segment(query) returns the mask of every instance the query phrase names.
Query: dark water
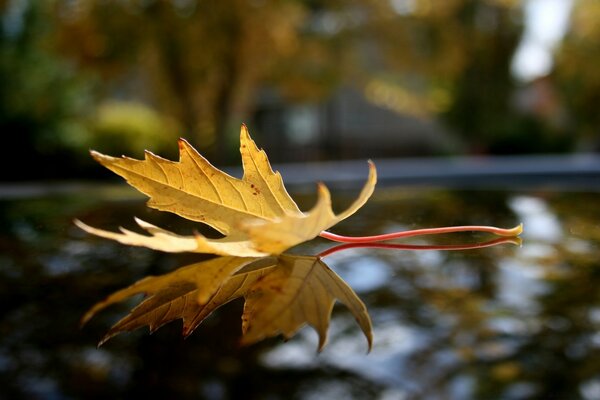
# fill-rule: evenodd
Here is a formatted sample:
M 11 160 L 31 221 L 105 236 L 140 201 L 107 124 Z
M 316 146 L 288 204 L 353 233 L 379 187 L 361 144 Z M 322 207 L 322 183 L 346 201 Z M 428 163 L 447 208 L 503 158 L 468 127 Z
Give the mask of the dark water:
M 107 295 L 149 274 L 161 274 L 203 258 L 198 255 L 173 255 L 125 246 L 85 234 L 71 224 L 75 217 L 100 228 L 133 227 L 133 215 L 185 234 L 194 227 L 170 215 L 147 209 L 142 200 L 126 188 L 89 190 L 60 195 L 0 200 L 0 399 L 156 398 L 247 399 L 600 399 L 600 193 L 545 191 L 453 191 L 401 188 L 380 188 L 365 208 L 332 231 L 350 235 L 367 235 L 404 229 L 465 224 L 485 224 L 508 227 L 524 222 L 523 246 L 506 245 L 468 251 L 409 251 L 374 249 L 350 249 L 327 257 L 325 261 L 348 282 L 367 305 L 373 322 L 374 345 L 370 355 L 359 327 L 343 306 L 334 309 L 327 348 L 317 355 L 317 335 L 307 327 L 287 343 L 276 337 L 248 347 L 239 347 L 241 300 L 220 308 L 187 339 L 181 339 L 181 321 L 170 323 L 149 336 L 145 329 L 117 336 L 97 350 L 96 344 L 110 326 L 128 311 L 131 302 L 109 307 L 81 330 L 77 324 L 84 311 Z M 487 240 L 485 234 L 457 234 L 410 241 L 419 244 L 455 244 Z M 297 254 L 315 255 L 331 245 L 320 238 L 292 250 Z M 352 197 L 333 192 L 337 207 L 346 206 Z M 313 197 L 300 194 L 300 203 L 308 207 Z

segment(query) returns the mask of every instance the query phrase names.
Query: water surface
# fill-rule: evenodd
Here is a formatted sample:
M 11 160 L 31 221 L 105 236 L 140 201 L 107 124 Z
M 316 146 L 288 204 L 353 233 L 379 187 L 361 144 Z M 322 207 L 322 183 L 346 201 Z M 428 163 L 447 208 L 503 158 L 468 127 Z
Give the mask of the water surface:
M 233 302 L 216 311 L 185 341 L 178 320 L 150 335 L 144 330 L 119 335 L 98 349 L 95 343 L 135 302 L 112 306 L 80 330 L 79 319 L 90 306 L 107 295 L 149 274 L 162 274 L 205 257 L 200 255 L 173 255 L 123 245 L 87 235 L 72 224 L 74 217 L 101 228 L 134 227 L 133 215 L 179 233 L 191 233 L 197 226 L 174 216 L 145 208 L 144 200 L 125 187 L 77 190 L 51 195 L 16 196 L 0 201 L 0 397 L 19 399 L 132 398 L 139 395 L 152 398 L 263 399 L 377 398 L 382 399 L 513 399 L 536 398 L 600 399 L 600 193 L 594 191 L 522 190 L 447 190 L 390 186 L 379 189 L 363 210 L 333 229 L 337 234 L 366 235 L 406 229 L 464 224 L 485 224 L 508 227 L 524 222 L 523 246 L 506 245 L 468 251 L 409 251 L 374 249 L 351 249 L 326 257 L 326 263 L 351 285 L 368 307 L 374 325 L 374 344 L 370 355 L 360 329 L 343 306 L 334 309 L 328 344 L 323 353 L 317 355 L 317 335 L 307 327 L 287 343 L 276 337 L 248 347 L 239 347 L 242 301 Z M 453 244 L 483 241 L 490 237 L 483 234 L 458 234 L 411 240 L 416 244 Z M 319 238 L 291 250 L 296 254 L 315 255 L 332 245 Z M 333 193 L 337 210 L 350 203 L 355 192 Z M 291 193 L 306 210 L 312 204 L 313 194 Z

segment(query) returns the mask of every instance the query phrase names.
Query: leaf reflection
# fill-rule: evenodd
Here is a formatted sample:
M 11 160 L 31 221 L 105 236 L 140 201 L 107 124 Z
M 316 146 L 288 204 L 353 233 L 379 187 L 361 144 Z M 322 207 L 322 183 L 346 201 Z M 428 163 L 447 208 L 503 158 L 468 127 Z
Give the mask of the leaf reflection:
M 141 293 L 148 296 L 126 316 L 115 324 L 100 341 L 99 346 L 118 333 L 148 326 L 151 332 L 176 319 L 183 319 L 183 336 L 191 334 L 208 315 L 221 306 L 237 298 L 244 297 L 245 303 L 242 319 L 242 344 L 249 344 L 280 334 L 289 339 L 305 324 L 312 326 L 319 334 L 319 351 L 325 346 L 331 313 L 336 300 L 342 302 L 352 313 L 366 337 L 370 349 L 372 341 L 372 331 L 371 322 L 365 306 L 352 289 L 318 257 L 282 255 L 277 257 L 252 258 L 220 257 L 186 266 L 164 275 L 147 277 L 126 288 L 114 293 L 88 311 L 82 319 L 83 324 L 105 307 Z
M 333 306 L 337 300 L 344 304 L 352 313 L 366 338 L 370 350 L 372 343 L 372 326 L 366 307 L 349 285 L 324 263 L 323 257 L 349 248 L 372 247 L 412 250 L 459 250 L 483 248 L 506 243 L 520 244 L 520 238 L 500 238 L 491 241 L 461 245 L 441 245 L 433 246 L 367 243 L 337 246 L 323 252 L 317 256 L 299 256 L 286 254 L 259 258 L 223 256 L 185 266 L 164 275 L 147 277 L 128 287 L 115 292 L 91 308 L 82 318 L 82 325 L 104 308 L 138 294 L 145 294 L 145 298 L 106 333 L 99 343 L 100 346 L 116 334 L 148 326 L 151 333 L 169 322 L 179 319 L 183 320 L 183 335 L 187 337 L 217 308 L 243 296 L 245 303 L 242 318 L 242 344 L 249 344 L 280 334 L 286 339 L 290 338 L 302 327 L 308 324 L 317 331 L 319 338 L 319 351 L 325 346 Z

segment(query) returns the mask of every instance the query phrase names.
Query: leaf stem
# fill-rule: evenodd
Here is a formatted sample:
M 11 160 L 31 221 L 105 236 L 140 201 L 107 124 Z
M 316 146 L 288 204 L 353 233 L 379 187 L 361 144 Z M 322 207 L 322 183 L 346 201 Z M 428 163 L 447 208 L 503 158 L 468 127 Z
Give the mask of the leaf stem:
M 322 231 L 319 236 L 329 240 L 344 243 L 368 243 L 385 241 L 395 239 L 418 236 L 470 231 L 473 232 L 485 232 L 504 237 L 512 237 L 517 236 L 523 231 L 523 225 L 521 224 L 513 228 L 507 229 L 489 226 L 459 226 L 419 229 L 415 230 L 403 231 L 372 236 L 363 236 L 355 237 L 338 235 L 327 231 Z
M 494 246 L 507 243 L 521 246 L 521 239 L 516 237 L 501 237 L 490 241 L 468 244 L 442 245 L 420 245 L 400 244 L 378 243 L 346 243 L 332 247 L 318 254 L 317 257 L 322 258 L 338 252 L 353 248 L 375 248 L 384 249 L 407 250 L 434 250 L 451 251 L 477 249 Z

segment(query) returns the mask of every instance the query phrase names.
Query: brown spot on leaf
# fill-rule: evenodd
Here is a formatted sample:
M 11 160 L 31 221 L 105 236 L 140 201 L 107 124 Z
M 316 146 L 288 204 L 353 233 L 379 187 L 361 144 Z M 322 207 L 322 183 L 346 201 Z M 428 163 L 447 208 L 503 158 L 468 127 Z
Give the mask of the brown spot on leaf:
M 283 288 L 282 290 L 281 286 L 272 285 L 268 288 L 275 292 L 279 293 L 283 293 Z

